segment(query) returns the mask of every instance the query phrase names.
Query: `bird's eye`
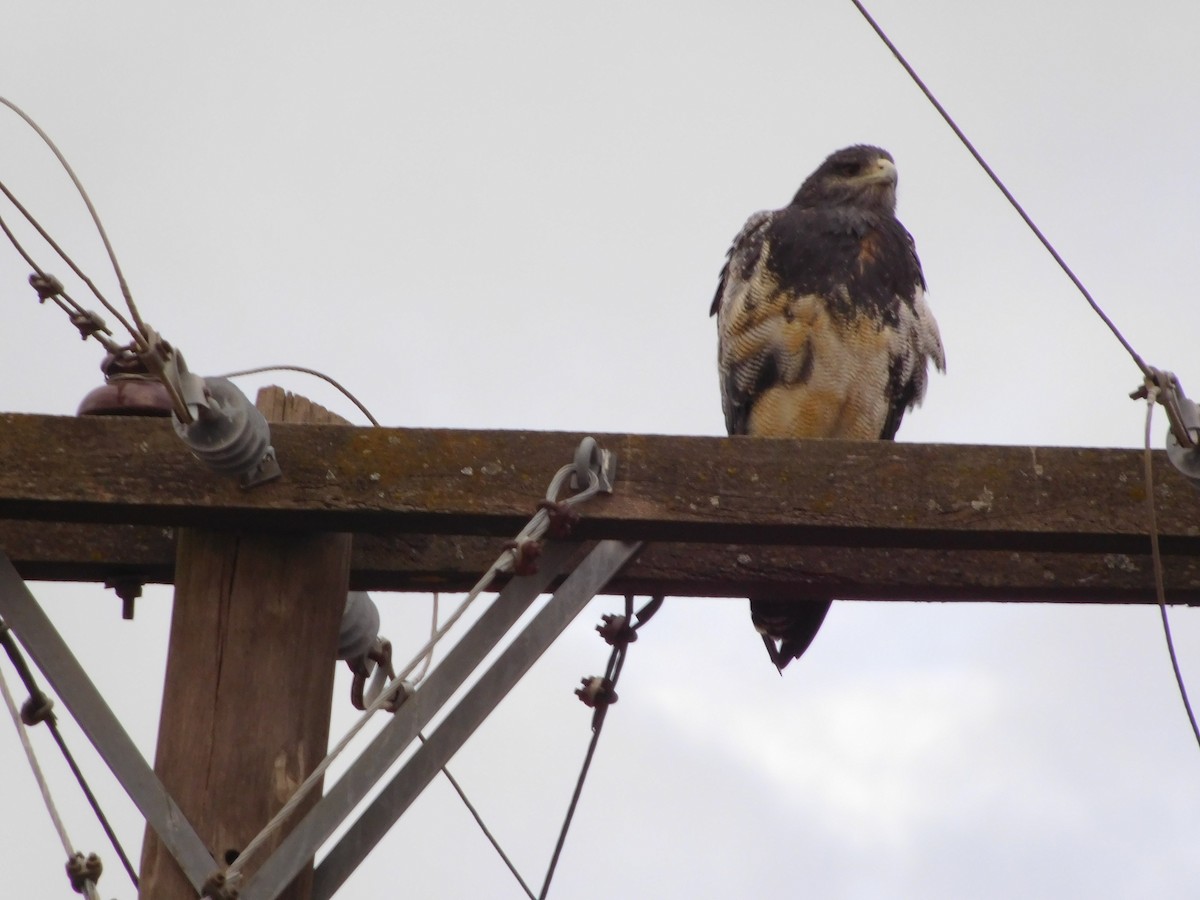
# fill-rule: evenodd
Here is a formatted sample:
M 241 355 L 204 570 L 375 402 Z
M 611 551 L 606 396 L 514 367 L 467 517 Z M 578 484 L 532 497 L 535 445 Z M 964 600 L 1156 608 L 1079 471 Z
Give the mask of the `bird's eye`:
M 854 162 L 847 162 L 841 163 L 837 166 L 837 173 L 846 177 L 851 177 L 857 175 L 861 168 L 859 164 Z

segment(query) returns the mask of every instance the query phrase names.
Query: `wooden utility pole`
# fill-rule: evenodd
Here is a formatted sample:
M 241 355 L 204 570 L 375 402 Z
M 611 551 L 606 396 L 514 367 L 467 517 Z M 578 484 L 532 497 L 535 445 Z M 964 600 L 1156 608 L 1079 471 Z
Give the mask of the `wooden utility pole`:
M 339 623 L 346 599 L 351 543 L 349 534 L 296 532 L 263 533 L 186 528 L 179 531 L 172 620 L 155 771 L 219 863 L 230 863 L 283 805 L 326 753 Z M 140 896 L 143 900 L 195 900 L 196 893 L 157 836 L 148 827 L 142 856 Z M 335 421 L 326 411 L 272 388 L 260 394 L 258 404 L 269 420 L 299 423 Z M 281 900 L 309 900 L 312 867 L 295 879 Z M 286 827 L 264 846 L 246 872 L 251 874 L 286 833 Z M 290 820 L 296 821 L 320 796 L 315 791 Z

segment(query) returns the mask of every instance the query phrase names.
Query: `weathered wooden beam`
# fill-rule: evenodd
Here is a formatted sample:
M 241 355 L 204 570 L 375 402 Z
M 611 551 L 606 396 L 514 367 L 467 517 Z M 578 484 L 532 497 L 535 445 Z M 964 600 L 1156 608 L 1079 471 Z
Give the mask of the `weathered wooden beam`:
M 1146 551 L 1146 517 L 1140 451 L 1112 449 L 1046 448 L 629 435 L 595 435 L 620 461 L 616 494 L 588 502 L 578 536 L 689 542 L 1140 554 Z M 551 432 L 504 432 L 358 428 L 329 425 L 276 425 L 271 433 L 285 474 L 281 480 L 246 492 L 192 460 L 165 421 L 139 418 L 86 419 L 0 414 L 0 519 L 385 533 L 510 535 L 526 520 L 554 471 L 571 459 L 580 435 Z M 1200 494 L 1156 451 L 1156 500 L 1164 553 L 1194 555 L 1200 550 Z
M 1105 602 L 1154 602 L 1150 554 L 1116 554 L 704 544 L 652 543 L 609 584 L 612 593 L 742 597 L 764 585 L 802 584 L 833 591 L 845 599 L 968 601 Z M 0 520 L 0 541 L 24 579 L 105 582 L 124 575 L 147 583 L 171 583 L 174 579 L 174 530 L 155 526 L 104 526 Z M 502 538 L 443 535 L 358 535 L 354 543 L 350 579 L 353 588 L 392 591 L 465 591 L 474 583 L 498 553 Z M 1200 604 L 1200 557 L 1176 555 L 1165 557 L 1166 582 L 1172 602 Z
M 993 551 L 955 548 L 953 541 L 943 548 L 739 545 L 661 541 L 647 547 L 611 586 L 614 593 L 666 594 L 696 596 L 745 596 L 757 587 L 799 584 L 832 590 L 845 599 L 992 600 L 1135 602 L 1153 600 L 1148 539 L 1134 536 L 1141 549 L 1130 552 Z M 126 574 L 152 583 L 174 581 L 174 529 L 167 527 L 0 520 L 0 542 L 22 575 L 30 580 L 107 581 Z M 388 533 L 357 535 L 349 581 L 357 588 L 392 590 L 465 590 L 497 555 L 500 539 L 478 536 Z M 1166 584 L 1171 602 L 1200 602 L 1200 557 L 1181 541 L 1181 551 L 1165 557 Z M 1171 471 L 1159 469 L 1159 493 L 1165 483 L 1185 513 L 1189 502 L 1200 508 L 1200 498 Z M 1105 462 L 1140 462 L 1133 451 L 1077 451 L 1100 455 Z M 609 505 L 633 488 L 631 479 L 618 480 L 617 497 L 595 503 Z M 1116 476 L 1117 484 L 1140 486 L 1140 479 L 1125 472 Z M 1135 519 L 1145 500 L 1135 489 L 1130 514 Z M 712 439 L 665 438 L 670 443 L 714 443 Z M 1194 526 L 1176 528 L 1175 538 L 1194 536 Z M 1056 451 L 1025 450 L 1025 455 L 1056 456 Z M 528 498 L 522 494 L 520 516 L 529 515 Z M 572 441 L 553 434 L 544 437 L 569 446 Z M 582 509 L 586 518 L 596 514 L 595 504 Z M 1043 464 L 1039 479 L 1055 478 Z M 962 449 L 949 446 L 948 458 Z M 547 471 L 560 460 L 546 460 Z

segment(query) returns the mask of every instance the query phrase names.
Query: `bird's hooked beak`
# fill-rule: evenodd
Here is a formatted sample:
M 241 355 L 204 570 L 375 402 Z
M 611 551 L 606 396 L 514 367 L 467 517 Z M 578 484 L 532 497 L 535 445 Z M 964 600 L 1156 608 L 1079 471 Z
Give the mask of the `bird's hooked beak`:
M 877 157 L 855 180 L 860 195 L 890 210 L 895 209 L 898 174 L 895 164 L 885 157 Z
M 885 184 L 894 187 L 898 180 L 897 168 L 891 160 L 879 156 L 862 178 L 873 184 Z

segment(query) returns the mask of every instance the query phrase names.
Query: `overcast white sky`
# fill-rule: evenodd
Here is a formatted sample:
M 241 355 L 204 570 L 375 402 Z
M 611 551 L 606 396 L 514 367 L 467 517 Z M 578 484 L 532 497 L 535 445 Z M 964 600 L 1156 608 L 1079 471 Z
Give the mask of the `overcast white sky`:
M 526 1 L 435 4 L 12 4 L 0 38 L 0 93 L 24 107 L 61 145 L 98 205 L 144 315 L 204 374 L 282 361 L 321 368 L 351 387 L 388 426 L 722 434 L 709 304 L 727 245 L 751 211 L 782 205 L 828 151 L 861 141 L 888 147 L 901 171 L 899 213 L 918 243 L 950 365 L 899 432 L 904 441 L 1130 447 L 1140 444 L 1143 407 L 1127 399 L 1140 374 L 846 0 L 570 4 Z M 778 678 L 750 625 L 744 600 L 672 600 L 633 648 L 551 896 L 557 898 L 928 898 L 1195 897 L 1200 756 L 1182 711 L 1154 608 L 839 603 L 806 657 Z M 1200 7 L 1188 2 L 874 0 L 870 8 L 1148 362 L 1174 370 L 1197 396 L 1195 240 L 1200 231 L 1200 68 L 1194 50 Z M 454 770 L 530 881 L 540 883 L 588 736 L 589 713 L 570 694 L 581 676 L 602 670 L 607 651 L 591 627 L 620 601 L 602 597 L 581 617 L 452 763 Z M 100 586 L 33 586 L 148 757 L 154 752 L 170 592 L 151 590 L 130 624 Z M 346 897 L 523 897 L 444 782 L 435 783 L 342 892 Z M 0 247 L 0 293 L 6 330 L 0 409 L 69 415 L 98 379 L 99 347 L 81 343 L 58 310 L 37 306 L 20 259 Z M 68 897 L 59 848 L 12 733 L 0 725 L 0 893 L 7 897 Z M 0 116 L 0 176 L 104 287 L 117 294 L 85 212 L 47 150 L 12 114 Z M 75 843 L 106 858 L 105 898 L 135 895 L 43 736 L 39 737 Z M 403 648 L 420 646 L 429 598 L 381 596 L 386 634 Z M 135 855 L 141 820 L 94 760 L 87 767 Z M 1200 693 L 1200 620 L 1186 608 L 1172 615 L 1184 670 Z M 273 380 L 359 420 L 345 401 L 302 375 L 244 380 L 247 393 Z M 335 733 L 350 721 L 339 681 Z

